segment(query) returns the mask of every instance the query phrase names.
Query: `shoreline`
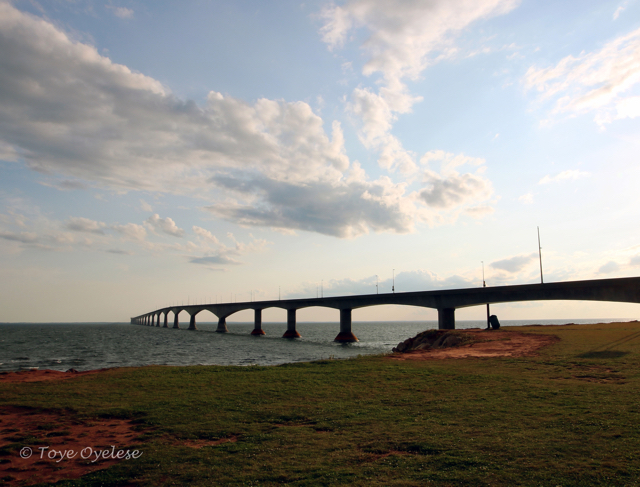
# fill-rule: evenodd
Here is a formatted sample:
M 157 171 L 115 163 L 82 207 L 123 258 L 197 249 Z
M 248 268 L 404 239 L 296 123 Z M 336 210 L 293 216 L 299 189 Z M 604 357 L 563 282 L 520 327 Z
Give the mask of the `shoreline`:
M 485 358 L 511 356 L 526 356 L 535 355 L 538 350 L 556 342 L 560 339 L 551 335 L 540 335 L 511 329 L 487 330 L 481 328 L 457 329 L 461 333 L 467 333 L 473 336 L 474 343 L 454 347 L 435 350 L 415 350 L 404 353 L 394 353 L 390 351 L 384 355 L 388 358 L 395 361 L 416 360 L 442 360 L 450 358 Z M 112 371 L 119 369 L 135 369 L 155 366 L 162 367 L 191 367 L 196 365 L 167 365 L 149 364 L 132 367 L 110 367 L 80 371 L 72 369 L 65 371 L 61 371 L 50 369 L 26 369 L 0 372 L 0 383 L 20 383 L 65 380 Z M 574 326 L 603 325 L 618 323 L 637 323 L 638 320 L 617 322 L 600 322 L 584 324 L 569 323 L 561 324 L 533 324 L 524 326 L 538 329 Z M 217 367 L 247 367 L 228 365 L 211 365 Z M 347 359 L 331 359 L 336 361 Z M 507 327 L 511 328 L 524 328 L 522 327 Z
M 430 360 L 452 358 L 460 358 L 514 356 L 524 356 L 528 354 L 535 354 L 536 350 L 552 343 L 553 341 L 537 339 L 524 340 L 522 336 L 527 334 L 523 328 L 531 328 L 537 330 L 549 330 L 572 326 L 606 325 L 630 323 L 639 323 L 635 320 L 600 322 L 596 320 L 590 323 L 532 324 L 518 326 L 506 325 L 499 330 L 486 330 L 482 328 L 461 328 L 454 331 L 474 335 L 475 343 L 446 349 L 413 351 L 399 354 L 388 351 L 373 355 L 386 355 L 393 360 Z M 145 364 L 136 366 L 119 366 L 98 368 L 79 371 L 72 368 L 66 371 L 42 368 L 26 368 L 14 370 L 0 371 L 0 383 L 18 383 L 63 380 L 125 368 L 134 369 L 154 366 L 171 367 L 211 366 L 222 367 L 245 367 L 256 364 L 240 365 L 212 364 L 187 364 L 181 365 Z M 512 346 L 498 346 L 494 343 L 504 339 L 505 332 L 516 339 Z M 286 362 L 284 363 L 302 363 L 311 362 L 322 359 Z M 268 367 L 275 367 L 283 364 L 262 365 Z M 330 360 L 347 360 L 340 357 Z M 486 340 L 481 338 L 488 338 L 494 334 L 492 339 Z

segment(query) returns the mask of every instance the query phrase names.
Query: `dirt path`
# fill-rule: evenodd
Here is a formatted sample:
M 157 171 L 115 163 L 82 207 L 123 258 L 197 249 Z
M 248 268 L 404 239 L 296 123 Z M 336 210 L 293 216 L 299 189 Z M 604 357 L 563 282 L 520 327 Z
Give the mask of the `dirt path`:
M 64 372 L 52 370 L 25 370 L 14 372 L 0 372 L 0 382 L 20 383 L 25 382 L 34 382 L 75 378 L 82 376 L 100 373 L 111 369 L 99 369 L 97 370 L 93 370 L 80 372 L 76 371 L 71 372 L 71 371 Z
M 548 335 L 530 334 L 512 331 L 493 330 L 489 331 L 477 329 L 479 330 L 464 330 L 463 333 L 470 336 L 477 341 L 471 344 L 448 348 L 411 351 L 406 353 L 395 353 L 388 357 L 393 360 L 433 360 L 453 358 L 484 357 L 514 357 L 535 355 L 538 350 L 560 340 L 556 335 Z
M 4 447 L 4 454 L 0 455 L 0 484 L 9 486 L 18 485 L 29 485 L 46 482 L 54 482 L 64 479 L 74 479 L 94 471 L 106 468 L 113 464 L 141 457 L 145 453 L 134 446 L 142 433 L 131 421 L 114 419 L 105 419 L 81 421 L 70 415 L 30 410 L 30 409 L 6 406 L 0 408 L 0 448 Z

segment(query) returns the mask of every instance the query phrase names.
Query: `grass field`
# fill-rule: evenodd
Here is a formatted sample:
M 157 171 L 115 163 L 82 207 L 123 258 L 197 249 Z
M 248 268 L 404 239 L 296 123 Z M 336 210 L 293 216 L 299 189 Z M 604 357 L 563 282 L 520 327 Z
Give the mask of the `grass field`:
M 117 369 L 72 380 L 13 384 L 0 382 L 0 404 L 64 411 L 82 418 L 107 417 L 133 419 L 145 433 L 141 447 L 143 456 L 59 485 L 309 485 L 415 486 L 428 485 L 640 485 L 640 323 L 628 323 L 516 328 L 520 331 L 558 335 L 561 340 L 535 357 L 396 362 L 382 356 L 266 367 L 156 367 Z M 197 449 L 184 445 L 184 440 L 233 438 L 237 441 Z M 13 455 L 31 439 L 20 438 L 0 451 L 1 455 Z

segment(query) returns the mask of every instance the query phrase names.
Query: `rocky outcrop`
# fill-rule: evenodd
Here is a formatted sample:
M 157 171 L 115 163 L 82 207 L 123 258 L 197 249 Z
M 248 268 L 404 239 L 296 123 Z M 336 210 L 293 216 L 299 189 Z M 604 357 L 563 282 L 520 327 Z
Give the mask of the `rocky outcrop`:
M 420 333 L 414 337 L 406 340 L 400 343 L 392 349 L 393 352 L 404 353 L 416 350 L 437 349 L 452 347 L 458 346 L 470 342 L 471 339 L 457 331 L 445 330 L 429 330 Z

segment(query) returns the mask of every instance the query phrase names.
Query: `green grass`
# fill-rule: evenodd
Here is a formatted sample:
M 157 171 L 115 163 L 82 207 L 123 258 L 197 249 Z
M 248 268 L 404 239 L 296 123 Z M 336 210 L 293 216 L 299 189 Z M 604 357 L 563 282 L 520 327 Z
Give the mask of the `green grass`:
M 131 419 L 147 430 L 141 448 L 143 456 L 61 485 L 282 485 L 481 485 L 640 485 L 640 323 L 521 328 L 517 331 L 556 334 L 562 339 L 536 357 L 397 362 L 379 356 L 268 367 L 152 367 L 113 370 L 68 381 L 14 384 L 0 383 L 0 404 L 59 410 L 84 418 L 107 417 Z M 178 444 L 185 439 L 217 439 L 237 436 L 237 441 L 196 449 Z

